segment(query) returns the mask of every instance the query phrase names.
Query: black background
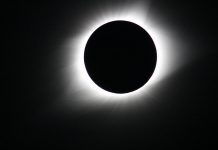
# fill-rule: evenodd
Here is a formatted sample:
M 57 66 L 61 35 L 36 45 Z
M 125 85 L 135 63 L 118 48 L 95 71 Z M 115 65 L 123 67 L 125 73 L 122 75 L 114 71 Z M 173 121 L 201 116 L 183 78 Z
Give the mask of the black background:
M 9 140 L 7 144 L 9 149 L 98 149 L 96 148 L 104 149 L 108 148 L 115 149 L 160 149 L 164 148 L 183 149 L 210 149 L 217 140 L 217 128 L 215 124 L 217 112 L 217 78 L 216 74 L 217 66 L 217 13 L 217 4 L 207 1 L 189 1 L 157 0 L 151 1 L 150 9 L 155 11 L 156 15 L 161 14 L 161 19 L 172 27 L 181 32 L 184 39 L 187 34 L 192 35 L 195 42 L 195 49 L 190 49 L 191 56 L 196 54 L 196 59 L 179 70 L 171 76 L 163 81 L 161 91 L 158 95 L 154 95 L 158 101 L 150 104 L 148 109 L 141 105 L 128 110 L 119 109 L 115 111 L 111 107 L 73 111 L 69 113 L 57 107 L 56 109 L 49 107 L 54 103 L 59 101 L 60 96 L 65 90 L 64 86 L 59 79 L 58 73 L 64 65 L 59 47 L 71 34 L 71 29 L 75 32 L 77 31 L 78 21 L 83 13 L 87 13 L 103 3 L 114 5 L 129 1 L 100 1 L 76 0 L 74 1 L 31 1 L 15 3 L 10 3 L 8 10 L 13 17 L 8 19 L 12 21 L 12 34 L 7 47 L 13 48 L 8 67 L 10 71 L 9 96 L 11 100 Z

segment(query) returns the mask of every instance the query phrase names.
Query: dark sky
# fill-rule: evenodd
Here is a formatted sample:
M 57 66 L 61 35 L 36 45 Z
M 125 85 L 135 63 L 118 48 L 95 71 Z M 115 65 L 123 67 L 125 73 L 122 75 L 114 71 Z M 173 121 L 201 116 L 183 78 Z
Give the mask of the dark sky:
M 165 148 L 182 149 L 208 149 L 218 139 L 212 137 L 217 134 L 217 128 L 215 124 L 217 113 L 217 77 L 216 73 L 217 67 L 217 36 L 218 18 L 217 5 L 206 1 L 202 2 L 196 1 L 152 0 L 149 7 L 156 16 L 160 15 L 160 19 L 179 33 L 182 38 L 189 39 L 188 35 L 191 35 L 194 45 L 190 50 L 190 55 L 196 55 L 192 61 L 185 65 L 175 73 L 162 81 L 162 86 L 158 95 L 153 95 L 158 101 L 150 104 L 148 109 L 144 105 L 129 107 L 129 110 L 125 110 L 111 107 L 99 107 L 96 109 L 80 109 L 73 111 L 64 111 L 71 106 L 57 106 L 53 109 L 51 105 L 59 101 L 62 94 L 66 89 L 60 78 L 59 73 L 60 69 L 65 65 L 60 47 L 73 33 L 77 33 L 80 20 L 85 20 L 84 16 L 88 16 L 89 12 L 93 11 L 102 5 L 116 6 L 118 4 L 127 3 L 130 1 L 100 0 L 73 0 L 69 1 L 40 1 L 31 2 L 19 1 L 19 3 L 11 4 L 9 8 L 15 19 L 12 24 L 13 28 L 9 47 L 14 47 L 10 53 L 13 59 L 9 70 L 11 79 L 9 83 L 9 96 L 11 100 L 10 117 L 10 125 L 8 145 L 8 149 L 98 149 L 103 149 L 107 148 L 116 149 L 161 149 Z

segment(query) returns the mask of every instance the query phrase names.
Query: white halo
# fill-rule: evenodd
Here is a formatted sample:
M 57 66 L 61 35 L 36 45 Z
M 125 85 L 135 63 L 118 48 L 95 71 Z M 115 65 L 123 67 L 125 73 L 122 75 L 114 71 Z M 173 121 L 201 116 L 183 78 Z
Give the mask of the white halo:
M 176 67 L 172 65 L 175 64 L 175 52 L 173 52 L 174 46 L 176 42 L 172 35 L 164 31 L 163 26 L 162 28 L 158 26 L 150 19 L 148 15 L 145 11 L 146 9 L 141 6 L 131 6 L 132 10 L 128 7 L 122 9 L 112 9 L 108 12 L 101 13 L 105 15 L 99 17 L 99 13 L 94 17 L 96 18 L 88 20 L 88 24 L 86 27 L 82 27 L 81 31 L 78 35 L 74 35 L 73 39 L 70 39 L 67 44 L 70 48 L 68 59 L 67 77 L 69 81 L 69 85 L 68 89 L 70 93 L 77 91 L 79 93 L 78 96 L 73 95 L 81 102 L 115 102 L 128 101 L 132 99 L 139 99 L 147 94 L 153 90 L 152 86 L 156 85 L 160 81 L 172 72 Z M 92 81 L 87 72 L 84 63 L 84 52 L 86 44 L 89 38 L 95 30 L 104 24 L 119 20 L 128 21 L 136 24 L 140 26 L 147 31 L 152 38 L 155 44 L 157 52 L 157 61 L 155 70 L 152 76 L 146 84 L 142 87 L 135 91 L 129 93 L 121 94 L 112 93 L 104 90 L 99 87 Z M 174 44 L 171 43 L 174 42 Z

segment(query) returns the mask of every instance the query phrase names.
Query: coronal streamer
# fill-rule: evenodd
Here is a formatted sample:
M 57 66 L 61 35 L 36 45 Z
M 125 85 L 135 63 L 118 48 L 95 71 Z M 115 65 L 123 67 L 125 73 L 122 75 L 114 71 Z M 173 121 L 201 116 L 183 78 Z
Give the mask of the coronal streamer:
M 86 25 L 81 27 L 77 34 L 73 35 L 67 42 L 65 46 L 69 48 L 68 49 L 66 59 L 67 66 L 64 71 L 67 82 L 67 87 L 68 91 L 66 95 L 69 97 L 74 95 L 74 101 L 77 101 L 79 103 L 102 103 L 107 102 L 111 103 L 123 102 L 127 102 L 133 99 L 141 99 L 155 90 L 155 86 L 161 81 L 169 75 L 176 69 L 178 68 L 177 64 L 179 63 L 179 58 L 175 51 L 175 48 L 178 43 L 174 37 L 169 31 L 169 29 L 166 31 L 164 26 L 159 25 L 155 24 L 155 18 L 149 16 L 149 13 L 144 5 L 131 5 L 117 8 L 112 8 L 105 11 L 103 9 L 94 13 L 90 18 L 88 17 L 86 21 Z M 157 58 L 156 67 L 152 76 L 146 84 L 139 89 L 135 91 L 128 93 L 122 94 L 112 93 L 104 90 L 97 86 L 90 78 L 86 70 L 84 63 L 84 52 L 86 44 L 89 38 L 95 30 L 104 24 L 117 20 L 128 21 L 134 23 L 138 25 L 147 31 L 152 38 L 157 50 Z M 85 24 L 85 21 L 81 21 L 81 24 Z

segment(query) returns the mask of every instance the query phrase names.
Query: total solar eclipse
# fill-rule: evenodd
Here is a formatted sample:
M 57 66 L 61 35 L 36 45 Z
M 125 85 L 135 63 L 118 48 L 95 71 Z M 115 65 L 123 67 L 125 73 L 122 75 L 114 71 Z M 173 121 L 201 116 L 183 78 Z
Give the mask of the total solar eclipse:
M 155 69 L 157 58 L 156 48 L 153 41 L 151 37 L 143 28 L 136 24 L 131 22 L 125 21 L 112 21 L 101 26 L 94 31 L 88 40 L 86 44 L 84 55 L 84 61 L 87 72 L 93 82 L 103 89 L 110 92 L 122 94 L 131 92 L 136 90 L 145 85 L 152 75 Z

